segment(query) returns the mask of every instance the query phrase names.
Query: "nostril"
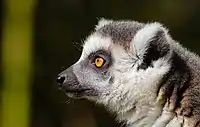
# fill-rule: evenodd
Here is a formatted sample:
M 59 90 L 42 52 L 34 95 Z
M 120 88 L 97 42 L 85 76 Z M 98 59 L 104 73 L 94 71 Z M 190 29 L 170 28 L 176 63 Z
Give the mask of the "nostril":
M 65 77 L 61 76 L 59 76 L 56 81 L 58 81 L 56 82 L 60 84 L 58 85 L 62 85 L 65 79 Z

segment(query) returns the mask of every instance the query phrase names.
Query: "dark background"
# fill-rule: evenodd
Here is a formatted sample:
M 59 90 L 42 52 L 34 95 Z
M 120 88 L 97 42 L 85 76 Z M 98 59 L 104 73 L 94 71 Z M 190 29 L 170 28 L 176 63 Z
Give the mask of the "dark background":
M 120 125 L 115 123 L 114 118 L 114 114 L 107 113 L 103 106 L 98 106 L 90 102 L 83 100 L 73 100 L 66 97 L 63 92 L 59 90 L 55 81 L 57 74 L 75 62 L 79 57 L 81 52 L 77 50 L 76 46 L 71 42 L 75 42 L 79 43 L 87 36 L 97 23 L 98 18 L 102 17 L 116 20 L 123 19 L 136 20 L 142 22 L 150 22 L 157 21 L 162 23 L 169 28 L 171 34 L 174 39 L 179 41 L 183 45 L 195 52 L 200 53 L 199 35 L 200 23 L 200 4 L 199 0 L 38 0 L 36 4 L 34 22 L 34 44 L 33 42 L 34 54 L 33 63 L 34 69 L 34 77 L 31 85 L 31 123 L 30 127 L 116 127 Z M 3 12 L 3 3 L 1 12 Z

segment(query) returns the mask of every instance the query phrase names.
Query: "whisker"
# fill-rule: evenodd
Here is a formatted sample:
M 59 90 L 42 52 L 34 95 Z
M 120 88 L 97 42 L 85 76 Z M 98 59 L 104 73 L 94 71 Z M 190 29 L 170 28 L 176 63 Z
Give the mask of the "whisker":
M 65 101 L 66 104 L 70 104 L 70 101 L 72 100 L 69 99 Z
M 62 101 L 59 103 L 70 104 L 72 101 L 73 103 L 73 100 L 69 98 L 66 99 L 68 100 Z
M 77 42 L 72 42 L 72 46 L 73 46 L 79 51 L 83 50 L 82 49 L 82 44 L 81 44 Z

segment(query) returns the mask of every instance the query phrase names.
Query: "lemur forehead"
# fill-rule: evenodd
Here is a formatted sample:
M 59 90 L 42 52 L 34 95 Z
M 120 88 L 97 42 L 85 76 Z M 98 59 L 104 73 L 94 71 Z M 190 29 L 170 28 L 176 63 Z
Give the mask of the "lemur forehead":
M 138 22 L 132 21 L 110 21 L 103 24 L 104 25 L 97 26 L 96 33 L 100 34 L 101 35 L 106 37 L 110 37 L 112 39 L 113 43 L 117 43 L 122 46 L 126 49 L 128 49 L 130 47 L 130 43 L 133 38 L 137 32 L 139 30 L 144 27 L 144 24 Z
M 82 53 L 83 57 L 87 56 L 91 53 L 95 52 L 99 50 L 110 50 L 112 48 L 113 44 L 112 39 L 109 37 L 104 37 L 96 33 L 95 33 L 91 35 L 86 39 L 86 40 L 83 46 L 83 51 Z

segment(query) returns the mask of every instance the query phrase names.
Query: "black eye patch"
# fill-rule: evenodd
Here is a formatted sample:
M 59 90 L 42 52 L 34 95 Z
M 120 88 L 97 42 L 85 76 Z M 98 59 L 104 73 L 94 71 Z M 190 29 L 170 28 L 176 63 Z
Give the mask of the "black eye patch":
M 90 62 L 88 63 L 94 63 L 95 59 L 98 57 L 100 57 L 104 59 L 105 61 L 105 62 L 102 68 L 100 69 L 105 69 L 109 68 L 112 63 L 111 53 L 109 51 L 105 50 L 101 50 L 103 49 L 96 51 L 97 52 L 92 52 L 92 53 L 88 55 L 88 58 Z

